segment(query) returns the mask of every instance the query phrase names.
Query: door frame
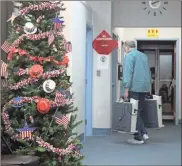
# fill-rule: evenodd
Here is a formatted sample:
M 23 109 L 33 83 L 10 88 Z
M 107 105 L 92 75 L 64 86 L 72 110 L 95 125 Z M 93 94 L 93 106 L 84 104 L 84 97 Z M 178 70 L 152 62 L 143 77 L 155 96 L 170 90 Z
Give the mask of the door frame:
M 114 49 L 111 54 L 111 115 L 110 119 L 111 125 L 111 130 L 112 128 L 113 118 L 114 104 L 116 103 L 117 89 L 116 90 L 117 86 L 116 88 L 117 80 L 117 73 L 118 57 L 118 47 Z M 119 36 L 113 32 L 112 33 L 112 39 L 117 41 L 118 43 L 119 39 Z M 115 53 L 117 53 L 117 56 L 114 56 Z
M 175 121 L 175 125 L 178 125 L 180 120 L 179 118 L 180 104 L 179 100 L 179 96 L 181 96 L 179 89 L 180 84 L 179 83 L 179 78 L 180 72 L 179 63 L 176 63 L 176 101 L 175 105 L 176 103 L 175 114 L 176 112 Z M 150 39 L 146 38 L 135 38 L 136 49 L 137 47 L 137 42 L 140 41 L 172 41 L 176 42 L 176 62 L 179 62 L 179 38 L 154 38 Z
M 114 101 L 115 103 L 116 101 L 116 97 L 117 91 L 116 87 L 117 89 L 116 83 L 117 85 L 117 71 L 118 57 L 118 47 L 116 48 L 112 51 L 112 105 Z M 118 40 L 119 36 L 114 33 L 112 33 L 112 37 L 114 41 L 115 39 L 118 43 L 119 38 Z M 115 57 L 113 56 L 115 52 L 116 54 L 117 52 L 117 57 Z M 114 88 L 114 92 L 113 90 Z
M 92 46 L 93 36 L 93 29 L 92 25 L 90 25 L 87 21 L 86 26 L 86 51 L 85 56 L 86 54 L 85 61 L 85 117 L 84 136 L 91 136 L 93 135 L 92 124 L 92 97 L 93 79 L 93 50 Z M 88 39 L 88 43 L 87 41 Z

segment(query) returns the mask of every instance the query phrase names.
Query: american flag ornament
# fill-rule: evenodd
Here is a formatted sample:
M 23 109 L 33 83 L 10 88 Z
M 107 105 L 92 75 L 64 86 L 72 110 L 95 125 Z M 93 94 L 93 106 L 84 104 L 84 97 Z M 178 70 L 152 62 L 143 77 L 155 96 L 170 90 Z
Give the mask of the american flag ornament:
M 71 89 L 69 87 L 65 92 L 66 98 L 67 100 L 74 101 L 73 97 L 73 93 L 71 93 Z
M 55 103 L 60 104 L 58 105 L 64 106 L 66 102 L 65 95 L 60 92 L 61 91 L 56 91 Z
M 64 22 L 65 21 L 61 20 L 57 17 L 55 18 L 53 18 L 52 21 L 54 24 L 54 29 L 55 31 L 59 31 L 61 27 Z
M 32 132 L 36 129 L 34 128 L 30 128 L 27 123 L 26 120 L 23 128 L 20 128 L 16 130 L 20 132 L 20 137 L 23 139 L 27 138 L 32 139 Z
M 0 63 L 1 67 L 1 77 L 3 77 L 7 78 L 8 74 L 7 67 L 8 66 L 5 62 L 1 60 L 1 65 Z
M 68 42 L 67 43 L 66 39 L 63 40 L 64 44 L 64 48 L 67 54 L 68 53 L 72 51 L 72 45 L 70 41 Z
M 64 115 L 58 112 L 57 111 L 54 115 L 55 121 L 58 125 L 63 125 L 65 129 L 67 128 L 70 121 L 70 118 L 71 114 L 69 115 Z
M 51 45 L 55 38 L 54 35 L 55 34 L 51 31 L 49 34 L 48 39 L 48 44 Z
M 9 53 L 10 49 L 9 51 L 10 48 L 10 46 L 8 42 L 8 41 L 5 41 L 1 47 L 1 48 L 5 53 Z
M 72 46 L 71 42 L 67 42 L 66 45 L 65 49 L 67 53 L 71 52 L 72 50 Z
M 59 92 L 65 95 L 65 89 L 61 88 L 60 87 Z

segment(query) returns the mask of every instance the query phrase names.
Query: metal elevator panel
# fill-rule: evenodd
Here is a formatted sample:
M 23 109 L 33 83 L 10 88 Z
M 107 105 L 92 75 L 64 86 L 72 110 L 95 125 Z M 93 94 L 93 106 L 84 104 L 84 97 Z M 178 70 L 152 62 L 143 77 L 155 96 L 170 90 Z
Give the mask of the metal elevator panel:
M 160 51 L 159 54 L 159 86 L 161 91 L 161 88 L 166 87 L 166 96 L 163 96 L 162 103 L 163 111 L 163 115 L 173 115 L 173 109 L 172 111 L 173 105 L 173 100 L 174 96 L 173 91 L 171 88 L 171 85 L 173 81 L 172 68 L 172 59 L 173 53 L 171 52 L 164 52 Z M 162 95 L 162 92 L 159 92 L 159 95 Z
M 158 95 L 159 88 L 158 87 L 158 60 L 157 56 L 158 58 L 157 51 L 155 50 L 143 50 L 143 52 L 147 55 L 150 69 L 151 70 L 152 80 L 152 93 Z
M 138 50 L 146 54 L 148 58 L 149 65 L 151 73 L 151 76 L 153 81 L 151 85 L 152 89 L 152 94 L 162 96 L 162 100 L 163 116 L 168 117 L 163 119 L 174 119 L 175 111 L 175 86 L 172 85 L 174 81 L 175 77 L 175 60 L 174 56 L 175 52 L 174 51 L 175 43 L 171 41 L 138 41 L 137 46 L 138 46 Z

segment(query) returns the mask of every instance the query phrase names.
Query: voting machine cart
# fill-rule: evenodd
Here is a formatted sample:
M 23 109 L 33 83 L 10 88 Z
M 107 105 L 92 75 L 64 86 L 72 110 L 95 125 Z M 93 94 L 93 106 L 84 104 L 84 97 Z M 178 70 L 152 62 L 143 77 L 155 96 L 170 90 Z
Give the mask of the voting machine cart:
M 160 128 L 164 127 L 162 119 L 162 103 L 161 96 L 154 95 L 152 96 L 150 97 L 152 98 L 146 98 L 145 101 L 145 108 L 142 114 L 144 123 L 146 127 L 151 128 Z
M 138 108 L 138 101 L 131 98 L 128 102 L 120 101 L 115 103 L 114 108 L 112 112 L 112 131 L 119 132 L 133 133 L 137 132 L 136 129 L 137 116 Z

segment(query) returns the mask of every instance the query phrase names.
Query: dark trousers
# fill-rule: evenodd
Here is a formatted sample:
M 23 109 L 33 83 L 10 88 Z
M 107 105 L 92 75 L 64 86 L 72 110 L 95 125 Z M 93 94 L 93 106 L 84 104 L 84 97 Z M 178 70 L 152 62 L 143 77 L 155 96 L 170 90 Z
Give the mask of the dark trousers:
M 143 140 L 143 135 L 146 134 L 147 134 L 147 132 L 144 125 L 142 118 L 143 117 L 142 114 L 144 110 L 145 112 L 144 107 L 144 105 L 146 93 L 132 92 L 130 92 L 129 95 L 129 97 L 139 101 L 138 106 L 137 121 L 136 129 L 138 132 L 134 134 L 134 139 L 139 140 Z

